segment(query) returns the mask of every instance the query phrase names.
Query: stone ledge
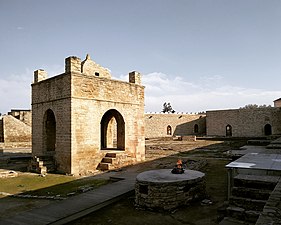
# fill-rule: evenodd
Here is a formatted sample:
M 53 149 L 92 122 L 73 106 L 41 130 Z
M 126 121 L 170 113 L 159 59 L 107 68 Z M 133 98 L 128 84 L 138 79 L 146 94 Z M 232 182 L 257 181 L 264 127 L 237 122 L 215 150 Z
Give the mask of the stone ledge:
M 263 210 L 256 223 L 256 225 L 264 225 L 281 224 L 281 216 L 280 218 L 281 212 L 281 182 L 280 180 L 271 194 Z

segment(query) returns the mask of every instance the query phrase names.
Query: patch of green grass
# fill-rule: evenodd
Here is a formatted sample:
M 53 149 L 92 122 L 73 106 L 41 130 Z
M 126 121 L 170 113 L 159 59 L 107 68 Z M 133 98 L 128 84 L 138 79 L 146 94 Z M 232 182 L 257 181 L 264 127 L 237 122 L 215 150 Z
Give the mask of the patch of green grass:
M 99 179 L 84 178 L 78 179 L 74 177 L 66 176 L 62 175 L 48 174 L 47 176 L 43 177 L 36 175 L 24 175 L 24 174 L 17 177 L 11 178 L 7 178 L 1 179 L 0 192 L 4 192 L 12 194 L 16 194 L 23 193 L 34 195 L 58 195 L 65 196 L 69 193 L 73 192 L 77 193 L 82 192 L 86 188 L 96 188 L 111 181 Z

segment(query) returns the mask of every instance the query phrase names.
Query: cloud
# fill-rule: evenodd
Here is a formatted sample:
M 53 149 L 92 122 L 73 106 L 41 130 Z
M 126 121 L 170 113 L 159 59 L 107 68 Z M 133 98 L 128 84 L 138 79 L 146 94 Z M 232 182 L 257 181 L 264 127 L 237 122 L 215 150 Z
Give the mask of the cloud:
M 216 75 L 217 76 L 204 77 L 200 78 L 198 82 L 192 82 L 182 77 L 175 77 L 160 73 L 151 73 L 143 76 L 143 83 L 146 87 L 145 92 L 145 110 L 148 112 L 159 112 L 162 110 L 164 102 L 170 102 L 174 110 L 178 112 L 199 112 L 209 110 L 226 109 L 243 107 L 248 104 L 268 105 L 281 96 L 281 91 L 277 91 L 256 89 L 249 89 L 245 87 L 238 87 L 226 84 L 222 76 Z
M 273 100 L 281 97 L 281 91 L 254 89 L 249 89 L 245 87 L 239 87 L 226 84 L 222 76 L 201 77 L 197 82 L 188 81 L 185 77 L 167 75 L 159 72 L 153 72 L 142 76 L 142 82 L 145 87 L 145 112 L 159 112 L 162 110 L 164 102 L 170 102 L 172 107 L 177 112 L 198 112 L 210 110 L 237 108 L 250 104 L 267 105 L 272 104 Z M 31 109 L 31 85 L 33 77 L 33 71 L 27 68 L 24 73 L 3 78 L 0 77 L 0 94 L 1 98 L 0 113 L 7 113 L 11 108 L 26 109 Z M 47 67 L 48 77 L 63 73 L 63 67 L 60 65 L 56 65 L 51 67 Z M 128 81 L 128 75 L 122 75 L 117 77 L 112 77 L 115 79 Z
M 18 75 L 12 75 L 6 78 L 7 77 L 1 77 L 0 80 L 0 92 L 1 100 L 0 109 L 0 113 L 5 114 L 12 109 L 30 109 L 31 88 L 30 88 L 32 76 L 31 77 L 29 72 L 34 73 L 27 69 L 24 74 Z
M 19 74 L 12 74 L 6 77 L 0 77 L 0 95 L 1 99 L 0 108 L 0 113 L 5 114 L 12 109 L 31 109 L 31 85 L 33 81 L 33 75 L 34 71 L 27 68 L 23 73 Z M 61 66 L 55 65 L 54 66 L 47 68 L 48 76 L 49 77 L 62 73 L 63 69 Z

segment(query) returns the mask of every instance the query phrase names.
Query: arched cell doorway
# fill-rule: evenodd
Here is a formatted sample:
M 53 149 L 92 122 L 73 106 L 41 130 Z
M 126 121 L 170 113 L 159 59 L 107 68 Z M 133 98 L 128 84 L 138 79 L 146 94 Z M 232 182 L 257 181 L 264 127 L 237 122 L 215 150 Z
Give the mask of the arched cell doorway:
M 45 112 L 44 119 L 43 132 L 43 136 L 44 150 L 47 151 L 55 151 L 56 147 L 56 121 L 55 116 L 52 110 L 50 109 L 49 109 Z
M 101 149 L 108 149 L 125 150 L 125 124 L 124 120 L 122 116 L 117 110 L 113 109 L 111 109 L 106 112 L 103 116 L 101 122 Z
M 271 135 L 272 133 L 272 126 L 270 124 L 266 124 L 264 127 L 264 133 L 267 137 L 267 135 Z
M 195 124 L 194 127 L 194 132 L 196 135 L 199 131 L 199 127 L 198 124 Z
M 226 135 L 227 137 L 231 137 L 232 135 L 232 126 L 228 124 L 226 127 Z
M 169 124 L 167 127 L 167 135 L 172 135 L 172 128 Z

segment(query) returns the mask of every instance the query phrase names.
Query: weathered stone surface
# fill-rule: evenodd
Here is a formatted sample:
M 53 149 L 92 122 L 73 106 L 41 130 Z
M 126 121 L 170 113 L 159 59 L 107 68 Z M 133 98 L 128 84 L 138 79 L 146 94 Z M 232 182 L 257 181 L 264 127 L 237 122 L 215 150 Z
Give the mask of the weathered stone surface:
M 95 171 L 98 165 L 108 152 L 113 151 L 117 151 L 125 156 L 121 157 L 117 164 L 121 167 L 128 164 L 127 159 L 132 163 L 144 160 L 145 156 L 144 129 L 144 87 L 137 84 L 109 79 L 110 76 L 105 73 L 106 70 L 94 63 L 88 57 L 81 65 L 81 60 L 76 57 L 70 57 L 66 59 L 66 73 L 32 84 L 32 150 L 34 156 L 47 155 L 53 155 L 55 159 L 58 170 L 64 172 L 71 174 L 82 174 Z M 45 114 L 49 115 L 53 131 L 48 135 L 46 121 L 48 124 L 48 116 Z M 116 120 L 117 128 L 115 129 L 111 122 L 112 117 Z M 116 138 L 117 147 L 113 145 Z M 55 137 L 50 134 L 55 132 Z M 47 150 L 48 146 L 52 151 Z M 98 77 L 95 73 L 99 73 Z
M 212 136 L 226 136 L 226 129 L 227 125 L 230 125 L 232 129 L 232 137 L 257 137 L 265 135 L 265 125 L 270 125 L 272 130 L 271 131 L 272 135 L 281 133 L 281 108 L 271 107 L 273 108 L 240 109 L 225 110 L 207 111 L 206 114 L 206 118 L 207 135 Z
M 278 182 L 278 183 L 271 194 L 263 210 L 256 223 L 256 225 L 279 224 L 281 224 L 281 216 L 280 218 L 281 212 L 281 181 Z
M 2 128 L 4 132 L 3 136 L 4 138 L 4 142 L 8 144 L 10 142 L 29 142 L 30 144 L 31 138 L 31 126 L 28 125 L 21 121 L 10 115 L 6 115 L 2 117 L 2 122 L 3 128 Z
M 182 174 L 172 174 L 170 169 L 163 169 L 161 170 L 157 170 L 147 171 L 142 173 L 138 175 L 135 188 L 135 194 L 136 196 L 135 201 L 137 206 L 157 210 L 171 210 L 176 208 L 180 206 L 186 205 L 193 201 L 200 200 L 204 198 L 206 194 L 205 191 L 205 180 L 204 178 L 205 174 L 198 171 L 191 170 L 187 170 Z
M 164 113 L 159 114 L 145 113 L 145 134 L 146 138 L 161 137 L 181 136 L 194 135 L 201 135 L 206 133 L 206 119 L 205 115 L 180 114 L 162 114 Z M 170 131 L 168 127 L 170 127 Z

